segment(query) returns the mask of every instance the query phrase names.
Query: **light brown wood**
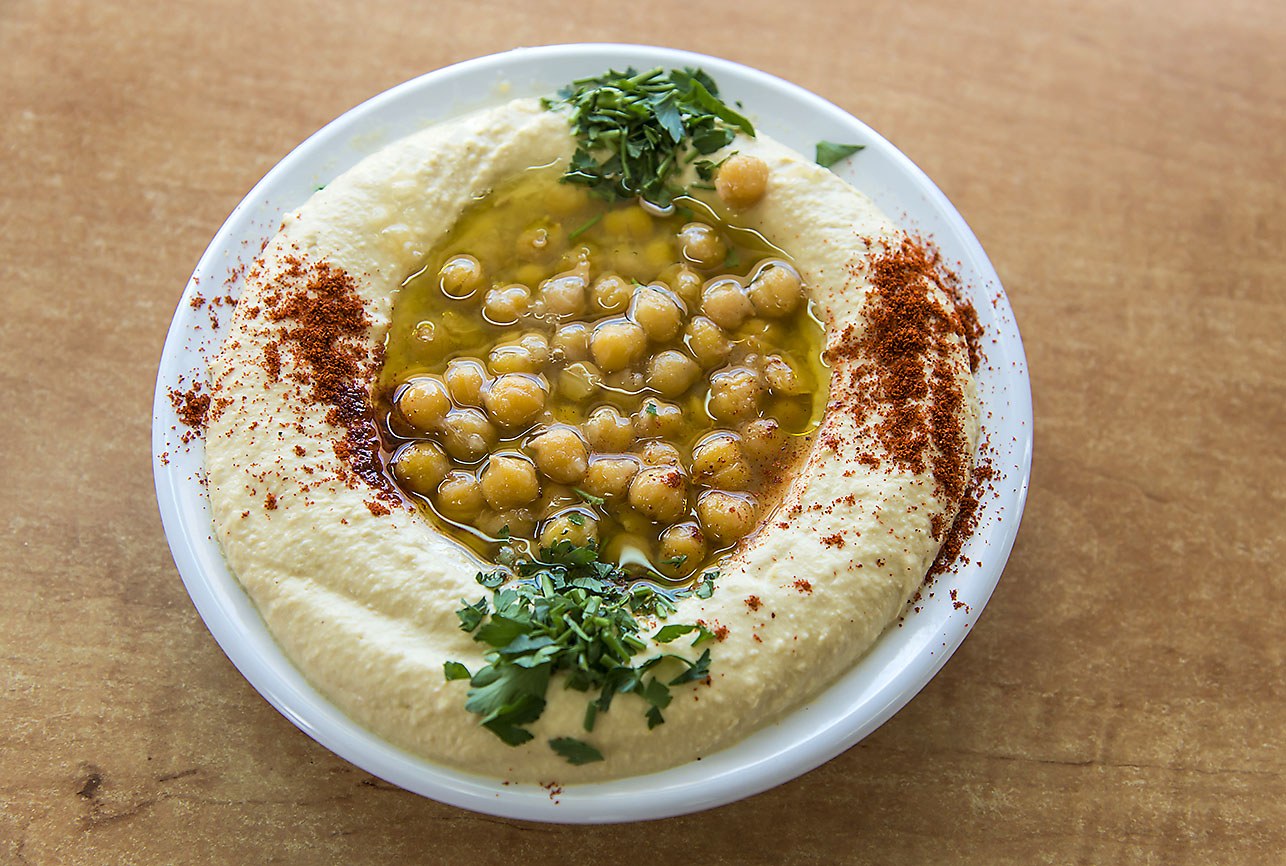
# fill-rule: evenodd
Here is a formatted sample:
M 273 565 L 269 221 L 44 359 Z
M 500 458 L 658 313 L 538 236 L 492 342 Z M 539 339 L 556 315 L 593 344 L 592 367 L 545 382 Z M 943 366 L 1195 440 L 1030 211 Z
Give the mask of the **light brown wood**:
M 0 862 L 7 863 L 917 863 L 1270 863 L 1286 848 L 1286 636 L 1286 344 L 1286 7 L 1279 2 L 1022 3 L 1015 0 L 838 3 L 749 0 L 717 10 L 693 3 L 268 3 L 209 0 L 198 4 L 17 2 L 0 9 L 0 402 L 0 564 Z M 342 110 L 399 81 L 460 59 L 524 44 L 590 40 L 665 43 L 741 60 L 809 87 L 871 123 L 920 164 L 964 212 L 997 266 L 1019 318 L 1033 373 L 1037 455 L 1023 531 L 996 595 L 961 650 L 916 700 L 862 744 L 807 776 L 747 801 L 695 816 L 642 825 L 573 829 L 483 818 L 388 787 L 315 745 L 264 702 L 228 663 L 190 605 L 169 556 L 153 501 L 148 434 L 151 390 L 163 335 L 184 282 L 214 230 L 249 187 L 292 146 Z

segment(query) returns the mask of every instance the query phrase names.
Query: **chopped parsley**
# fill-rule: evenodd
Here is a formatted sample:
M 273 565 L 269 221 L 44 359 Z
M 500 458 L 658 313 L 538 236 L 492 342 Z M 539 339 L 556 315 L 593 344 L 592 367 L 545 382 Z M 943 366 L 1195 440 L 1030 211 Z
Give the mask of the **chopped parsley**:
M 649 729 L 665 722 L 662 712 L 672 700 L 671 687 L 702 680 L 709 675 L 710 655 L 708 648 L 695 660 L 674 653 L 660 653 L 636 664 L 634 657 L 647 647 L 637 615 L 654 614 L 662 618 L 676 608 L 666 596 L 643 583 L 626 590 L 619 585 L 630 578 L 622 570 L 599 560 L 595 546 L 578 546 L 562 538 L 540 552 L 541 560 L 520 560 L 515 566 L 517 580 L 507 583 L 504 571 L 478 575 L 477 582 L 493 590 L 493 599 L 464 604 L 457 613 L 462 629 L 490 648 L 483 654 L 486 665 L 471 676 L 463 664 L 449 661 L 443 667 L 447 680 L 469 678 L 470 686 L 464 708 L 480 717 L 479 724 L 513 747 L 533 739 L 528 726 L 543 714 L 550 678 L 563 673 L 566 688 L 591 693 L 583 727 L 591 732 L 598 713 L 607 712 L 616 694 L 634 693 L 648 705 L 644 715 Z M 573 764 L 603 759 L 594 747 L 568 737 L 551 739 L 549 746 Z M 700 624 L 672 624 L 659 629 L 653 637 L 662 644 L 696 632 L 692 647 L 714 637 Z M 713 591 L 713 572 L 704 575 Z
M 671 180 L 686 161 L 712 153 L 732 143 L 738 130 L 752 137 L 756 134 L 750 121 L 724 103 L 712 78 L 700 69 L 669 70 L 658 67 L 641 73 L 630 67 L 623 72 L 611 70 L 602 76 L 576 80 L 557 92 L 557 99 L 541 101 L 545 108 L 569 108 L 572 127 L 578 143 L 563 181 L 587 186 L 593 194 L 610 202 L 640 196 L 661 207 L 669 206 L 671 199 L 683 191 Z M 697 166 L 698 176 L 708 181 L 715 165 L 708 160 Z
M 817 143 L 815 160 L 817 164 L 826 167 L 831 167 L 836 163 L 864 149 L 864 145 L 839 144 L 823 140 Z

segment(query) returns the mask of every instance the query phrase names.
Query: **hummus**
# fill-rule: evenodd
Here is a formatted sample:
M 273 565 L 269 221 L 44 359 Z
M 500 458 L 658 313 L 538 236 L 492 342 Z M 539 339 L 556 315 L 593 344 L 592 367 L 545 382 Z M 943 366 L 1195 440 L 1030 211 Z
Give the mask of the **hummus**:
M 646 773 L 682 764 L 730 745 L 817 694 L 863 655 L 922 585 L 957 511 L 978 438 L 978 411 L 965 332 L 949 290 L 925 271 L 888 258 L 906 255 L 908 240 L 869 200 L 830 172 L 766 137 L 739 138 L 729 149 L 763 160 L 770 172 L 767 194 L 738 218 L 790 252 L 823 321 L 831 377 L 828 409 L 808 451 L 760 529 L 720 564 L 713 596 L 682 598 L 669 623 L 703 622 L 715 633 L 708 680 L 676 687 L 663 724 L 651 729 L 625 694 L 584 733 L 585 694 L 551 685 L 544 714 L 530 726 L 535 740 L 517 748 L 506 745 L 463 709 L 469 682 L 444 680 L 444 661 L 481 668 L 483 647 L 459 626 L 460 601 L 486 595 L 474 579 L 486 566 L 400 498 L 380 466 L 370 394 L 399 287 L 471 204 L 519 171 L 570 159 L 574 146 L 565 116 L 519 100 L 412 134 L 362 161 L 288 216 L 247 277 L 227 341 L 211 366 L 213 389 L 205 449 L 214 524 L 228 562 L 286 653 L 325 697 L 375 734 L 430 761 L 509 780 L 577 782 Z M 887 376 L 901 361 L 880 353 L 900 344 L 889 317 L 909 312 L 936 323 L 936 341 L 917 350 L 931 360 Z M 556 737 L 577 737 L 601 750 L 605 761 L 573 766 L 543 744 Z M 698 655 L 683 640 L 649 650 Z M 330 290 L 341 313 L 318 307 Z

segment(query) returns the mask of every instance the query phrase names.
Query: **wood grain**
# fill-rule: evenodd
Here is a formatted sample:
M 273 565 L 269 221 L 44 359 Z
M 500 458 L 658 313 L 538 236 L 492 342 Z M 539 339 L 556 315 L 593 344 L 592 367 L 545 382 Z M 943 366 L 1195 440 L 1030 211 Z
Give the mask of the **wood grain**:
M 873 2 L 850 4 L 748 0 L 718 12 L 687 3 L 332 2 L 18 3 L 0 7 L 0 177 L 0 550 L 5 590 L 0 619 L 0 863 L 647 862 L 738 863 L 1269 863 L 1286 850 L 1286 636 L 1286 484 L 1286 7 L 1279 2 Z M 593 40 L 663 43 L 742 60 L 817 91 L 871 123 L 927 170 L 965 214 L 995 262 L 1020 321 L 1032 369 L 1037 425 L 1036 462 L 1023 530 L 998 592 L 962 649 L 916 700 L 861 745 L 804 777 L 753 799 L 695 816 L 639 825 L 572 829 L 479 817 L 390 788 L 316 746 L 268 706 L 226 661 L 185 597 L 156 516 L 149 462 L 150 396 L 162 339 L 183 284 L 214 230 L 249 187 L 296 143 L 336 114 L 394 83 L 463 58 L 525 44 Z

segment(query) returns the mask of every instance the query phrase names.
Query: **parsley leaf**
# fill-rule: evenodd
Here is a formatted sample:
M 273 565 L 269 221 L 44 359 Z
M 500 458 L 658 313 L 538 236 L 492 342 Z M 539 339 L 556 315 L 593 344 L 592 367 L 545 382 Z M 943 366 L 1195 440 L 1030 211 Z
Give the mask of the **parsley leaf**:
M 550 747 L 558 754 L 566 759 L 570 764 L 578 765 L 605 760 L 603 756 L 599 750 L 584 742 L 570 737 L 559 737 L 548 740 Z
M 602 497 L 591 494 L 579 488 L 573 488 L 573 491 L 585 501 L 591 505 L 600 506 L 605 504 L 606 500 Z
M 851 155 L 864 149 L 864 145 L 839 144 L 823 140 L 816 143 L 816 163 L 824 167 L 829 167 Z
M 466 666 L 458 662 L 450 661 L 444 662 L 444 674 L 446 681 L 451 681 L 461 679 L 469 679 L 471 676 Z
M 754 138 L 755 132 L 749 120 L 720 100 L 714 79 L 700 69 L 669 70 L 658 67 L 641 73 L 630 67 L 623 72 L 612 70 L 601 76 L 576 80 L 558 91 L 556 99 L 541 100 L 545 108 L 567 108 L 578 145 L 563 181 L 588 186 L 593 194 L 608 201 L 625 200 L 640 196 L 662 207 L 683 191 L 672 182 L 690 149 L 704 156 L 732 143 L 738 131 Z M 696 169 L 703 180 L 708 180 L 713 164 Z
M 698 599 L 708 599 L 713 596 L 714 588 L 714 581 L 719 575 L 718 570 L 712 570 L 703 574 L 699 582 L 695 585 L 694 594 Z

